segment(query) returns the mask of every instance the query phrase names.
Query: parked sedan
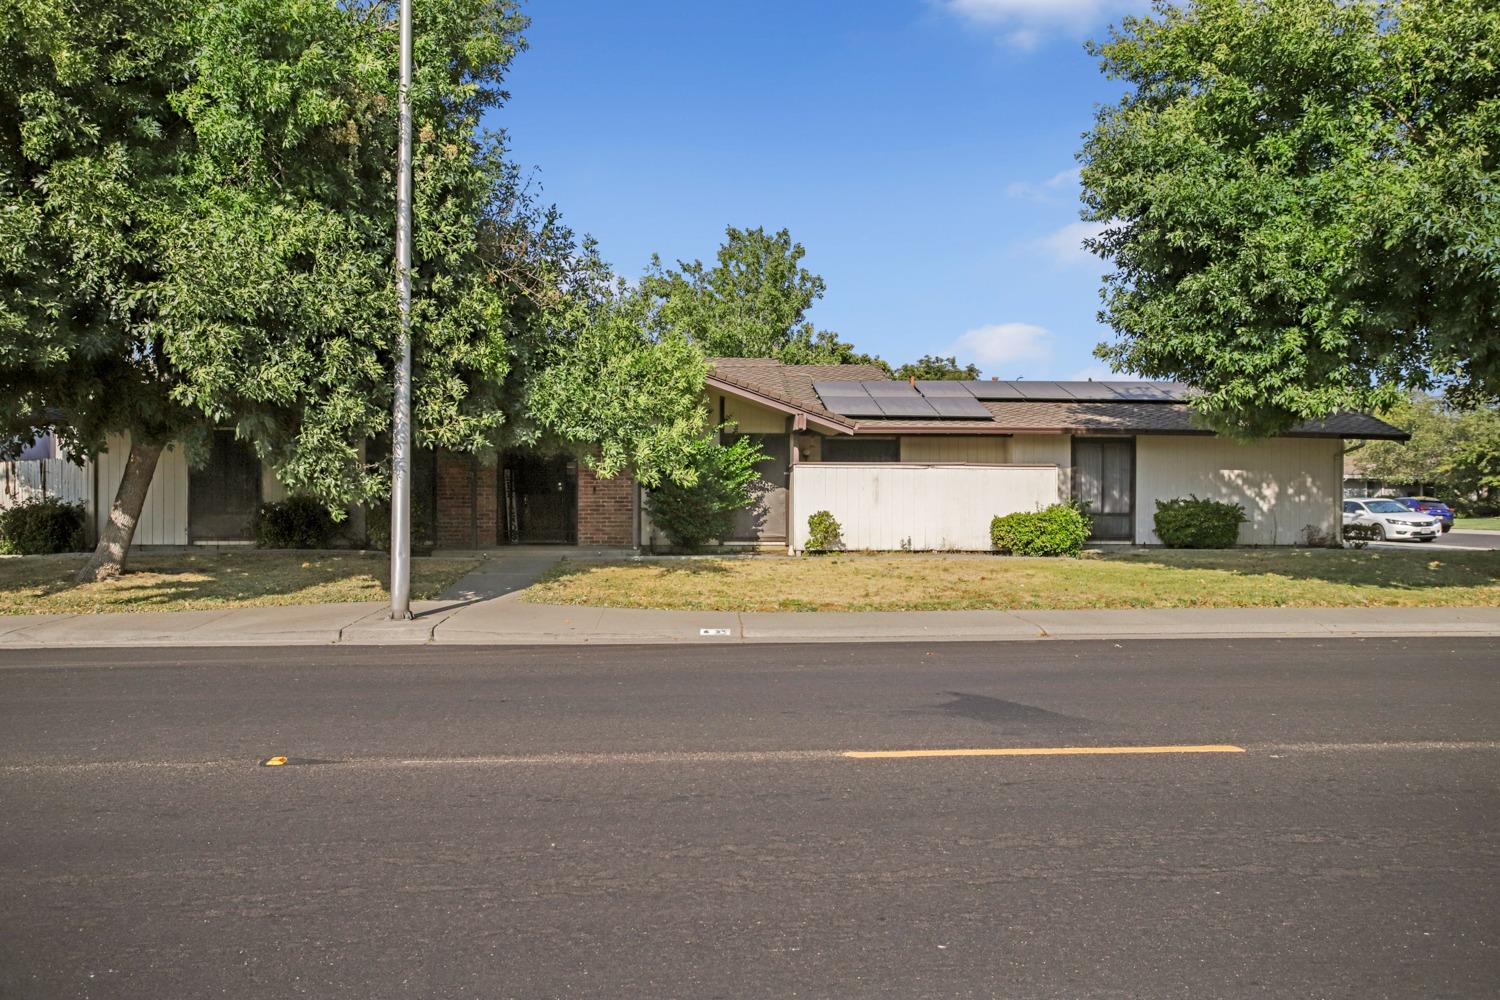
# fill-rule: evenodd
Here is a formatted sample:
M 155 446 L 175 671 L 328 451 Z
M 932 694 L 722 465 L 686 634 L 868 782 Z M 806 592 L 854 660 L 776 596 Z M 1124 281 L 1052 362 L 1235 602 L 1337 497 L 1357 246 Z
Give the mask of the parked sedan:
M 1395 501 L 1414 511 L 1431 515 L 1439 520 L 1442 532 L 1447 533 L 1454 525 L 1455 511 L 1444 502 L 1438 499 L 1427 497 L 1397 497 Z
M 1440 535 L 1440 522 L 1432 515 L 1412 510 L 1395 500 L 1383 499 L 1365 499 L 1361 500 L 1345 500 L 1343 506 L 1343 521 L 1345 525 L 1358 525 L 1373 528 L 1377 541 L 1404 540 L 1432 541 Z

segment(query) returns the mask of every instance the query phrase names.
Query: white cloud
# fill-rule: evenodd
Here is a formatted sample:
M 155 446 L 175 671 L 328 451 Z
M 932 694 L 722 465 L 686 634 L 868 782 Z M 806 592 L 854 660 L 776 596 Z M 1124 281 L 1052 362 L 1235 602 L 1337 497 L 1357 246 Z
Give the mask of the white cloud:
M 1078 221 L 1066 225 L 1037 241 L 1036 247 L 1060 265 L 1068 266 L 1099 263 L 1099 259 L 1083 247 L 1083 240 L 1095 238 L 1109 229 L 1109 223 Z
M 1060 30 L 1077 35 L 1121 13 L 1145 8 L 1145 0 L 939 0 L 941 7 L 948 12 L 981 26 L 1001 29 L 1011 44 L 1024 49 L 1034 48 L 1046 35 Z
M 1075 191 L 1080 181 L 1081 173 L 1080 168 L 1074 167 L 1059 173 L 1039 183 L 1027 181 L 1013 181 L 1006 186 L 1005 191 L 1008 196 L 1038 202 L 1054 201 L 1056 193 L 1068 191 Z
M 1066 376 L 1066 380 L 1073 381 L 1107 381 L 1129 379 L 1128 375 L 1113 372 L 1107 365 L 1097 364 L 1076 371 Z
M 1053 334 L 1045 327 L 1024 323 L 1003 323 L 980 327 L 968 331 L 945 349 L 944 354 L 956 355 L 965 360 L 972 359 L 987 371 L 996 365 L 1020 361 L 1043 361 L 1050 357 Z

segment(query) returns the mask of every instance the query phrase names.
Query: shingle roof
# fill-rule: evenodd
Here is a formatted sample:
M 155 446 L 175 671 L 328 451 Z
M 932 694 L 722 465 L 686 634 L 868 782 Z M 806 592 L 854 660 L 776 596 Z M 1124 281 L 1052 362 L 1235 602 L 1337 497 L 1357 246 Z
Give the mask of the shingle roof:
M 1188 404 L 1177 402 L 1066 402 L 1019 400 L 990 400 L 982 404 L 992 415 L 992 421 L 968 420 L 854 419 L 837 415 L 824 407 L 813 387 L 813 381 L 889 381 L 882 370 L 870 365 L 785 365 L 773 359 L 749 358 L 710 358 L 717 379 L 852 427 L 857 434 L 925 433 L 980 434 L 1043 432 L 1141 434 L 1209 434 Z M 1287 432 L 1286 436 L 1406 440 L 1409 435 L 1377 418 L 1363 413 L 1339 413 L 1322 420 L 1305 422 Z M 1139 383 L 1147 387 L 1161 383 Z

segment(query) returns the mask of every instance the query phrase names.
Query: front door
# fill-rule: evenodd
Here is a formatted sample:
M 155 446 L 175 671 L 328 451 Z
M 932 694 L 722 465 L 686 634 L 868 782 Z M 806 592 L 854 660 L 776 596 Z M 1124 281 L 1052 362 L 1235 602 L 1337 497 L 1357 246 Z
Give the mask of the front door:
M 236 438 L 232 430 L 217 430 L 212 433 L 208 460 L 202 467 L 189 470 L 189 541 L 245 541 L 254 538 L 252 523 L 261 499 L 261 464 L 250 444 Z
M 736 512 L 730 540 L 739 541 L 784 542 L 787 538 L 787 499 L 791 444 L 789 434 L 753 434 L 746 435 L 758 443 L 766 459 L 757 464 L 758 479 L 750 485 L 752 499 L 749 506 Z M 732 443 L 734 436 L 726 435 L 725 444 Z
M 1076 501 L 1087 503 L 1092 523 L 1091 539 L 1099 541 L 1133 541 L 1134 471 L 1135 448 L 1133 439 L 1092 439 L 1074 437 L 1072 447 L 1073 469 L 1073 495 Z
M 574 544 L 576 539 L 577 495 L 577 461 L 565 456 L 547 456 L 519 452 L 507 455 L 501 469 L 501 537 L 510 544 Z

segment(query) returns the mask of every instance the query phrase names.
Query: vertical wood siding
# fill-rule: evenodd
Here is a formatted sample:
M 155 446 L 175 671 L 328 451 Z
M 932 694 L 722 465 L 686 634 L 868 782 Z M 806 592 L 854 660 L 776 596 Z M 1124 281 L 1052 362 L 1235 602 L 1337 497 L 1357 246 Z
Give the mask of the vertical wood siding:
M 1337 439 L 1277 438 L 1242 444 L 1224 438 L 1148 435 L 1137 437 L 1136 541 L 1141 544 L 1160 544 L 1154 529 L 1155 501 L 1194 495 L 1243 505 L 1250 522 L 1241 525 L 1239 542 L 1248 545 L 1289 545 L 1305 543 L 1307 528 L 1336 539 L 1341 527 L 1342 470 L 1342 441 Z
M 188 468 L 181 445 L 171 445 L 161 454 L 133 540 L 134 545 L 188 545 Z M 99 495 L 96 516 L 96 531 L 106 522 L 128 458 L 130 440 L 128 435 L 115 434 L 108 437 L 108 450 L 95 456 L 99 471 L 98 484 Z
M 845 547 L 851 550 L 892 551 L 906 548 L 921 550 L 989 551 L 989 522 L 996 515 L 1036 509 L 1058 502 L 1058 468 L 1052 465 L 1012 466 L 805 463 L 792 467 L 792 547 L 799 550 L 806 547 L 809 515 L 826 509 L 840 522 Z
M 1007 438 L 997 436 L 971 435 L 967 436 L 909 436 L 901 438 L 901 462 L 909 463 L 985 464 L 990 465 L 1007 463 L 1010 457 Z
M 38 460 L 16 460 L 0 462 L 0 510 L 34 497 L 55 497 L 71 503 L 90 504 L 92 484 L 92 471 L 86 463 L 82 468 L 65 459 L 42 459 Z

